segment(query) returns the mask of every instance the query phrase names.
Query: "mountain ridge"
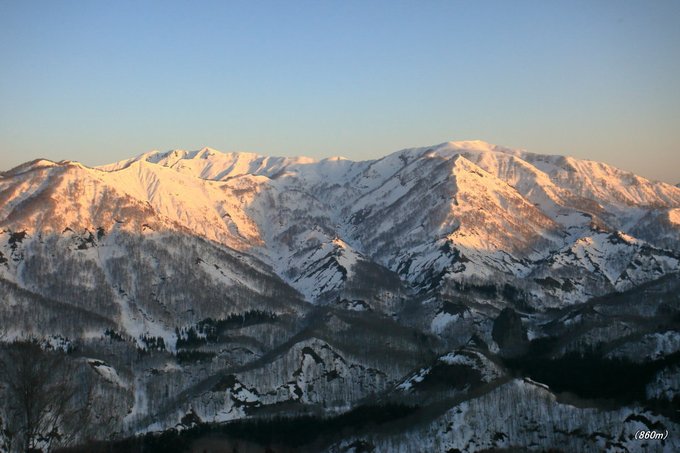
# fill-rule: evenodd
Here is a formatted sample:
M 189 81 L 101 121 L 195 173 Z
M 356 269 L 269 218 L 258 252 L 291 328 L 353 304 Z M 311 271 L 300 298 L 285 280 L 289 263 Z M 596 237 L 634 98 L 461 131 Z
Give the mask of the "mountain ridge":
M 534 444 L 546 449 L 566 442 L 576 450 L 601 450 L 609 441 L 635 449 L 635 430 L 652 429 L 640 419 L 677 431 L 677 418 L 665 409 L 678 399 L 680 240 L 680 188 L 647 180 L 604 164 L 558 156 L 544 156 L 473 141 L 407 149 L 373 160 L 277 158 L 212 150 L 155 152 L 93 169 L 71 161 L 35 160 L 0 174 L 0 357 L 18 341 L 38 338 L 45 349 L 61 351 L 94 387 L 92 438 L 117 439 L 132 435 L 261 417 L 344 414 L 363 405 L 407 404 L 423 422 L 405 428 L 398 419 L 383 436 L 359 429 L 331 438 L 323 448 L 337 452 L 364 445 L 388 452 L 395 443 L 417 452 L 425 445 L 474 450 L 470 442 L 490 448 Z M 601 408 L 580 385 L 584 379 L 596 382 L 609 366 L 632 379 L 601 388 L 614 399 Z M 559 442 L 535 435 L 535 424 L 558 412 Z M 451 438 L 467 412 L 490 428 Z M 494 415 L 511 413 L 517 400 L 532 419 L 512 426 Z M 575 391 L 584 400 L 564 396 L 561 391 Z M 0 406 L 2 421 L 12 417 Z M 676 435 L 667 445 L 679 445 Z
M 67 160 L 57 164 L 38 159 L 3 174 L 0 196 L 0 227 L 31 232 L 33 228 L 61 231 L 65 228 L 110 228 L 127 215 L 131 223 L 120 227 L 140 232 L 143 228 L 181 230 L 254 255 L 268 263 L 286 280 L 311 300 L 342 288 L 356 260 L 372 261 L 397 273 L 413 285 L 427 285 L 432 276 L 449 268 L 447 276 L 456 284 L 487 279 L 512 280 L 537 272 L 536 266 L 561 249 L 600 230 L 633 234 L 659 250 L 680 245 L 676 211 L 680 206 L 680 189 L 668 184 L 655 183 L 604 164 L 567 157 L 538 155 L 477 141 L 448 142 L 431 147 L 403 149 L 379 159 L 355 162 L 350 160 L 270 157 L 249 153 L 221 153 L 208 147 L 197 151 L 152 152 L 105 166 L 90 168 Z M 400 217 L 397 212 L 421 210 L 421 217 Z M 45 211 L 39 200 L 55 201 L 53 209 Z M 584 300 L 596 294 L 585 293 L 567 299 Z M 343 267 L 334 256 L 351 256 Z M 320 263 L 336 271 L 318 273 Z M 30 179 L 12 187 L 10 180 Z M 451 248 L 451 259 L 439 250 Z M 345 246 L 338 248 L 334 241 L 340 238 Z M 651 222 L 657 231 L 644 227 Z M 115 208 L 98 209 L 108 203 Z M 12 196 L 33 191 L 30 196 Z

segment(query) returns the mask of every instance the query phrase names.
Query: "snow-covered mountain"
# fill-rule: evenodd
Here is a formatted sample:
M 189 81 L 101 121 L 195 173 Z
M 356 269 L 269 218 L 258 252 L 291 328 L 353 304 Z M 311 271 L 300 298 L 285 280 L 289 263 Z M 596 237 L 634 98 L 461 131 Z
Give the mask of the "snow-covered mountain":
M 70 162 L 54 163 L 38 160 L 5 173 L 2 182 L 2 227 L 13 232 L 62 232 L 66 227 L 77 232 L 118 229 L 140 234 L 145 231 L 175 231 L 203 238 L 261 259 L 309 301 L 324 300 L 341 295 L 359 267 L 381 267 L 399 274 L 402 280 L 413 286 L 515 283 L 521 279 L 531 303 L 543 305 L 577 301 L 656 278 L 678 267 L 678 255 L 667 251 L 680 245 L 680 191 L 671 185 L 652 182 L 603 164 L 564 157 L 537 155 L 477 142 L 452 142 L 429 148 L 404 150 L 375 161 L 353 162 L 343 159 L 273 158 L 243 153 L 223 154 L 207 148 L 197 152 L 147 153 L 133 159 L 94 169 Z M 562 267 L 559 255 L 584 249 L 575 266 L 586 267 L 598 283 L 589 287 L 562 281 L 567 289 L 558 291 L 531 283 L 547 272 L 546 263 Z M 633 251 L 642 241 L 658 266 L 653 269 L 633 264 Z M 617 253 L 615 268 L 592 267 L 592 256 Z M 613 243 L 596 239 L 603 234 L 621 235 L 631 238 Z
M 215 150 L 154 152 L 93 169 L 74 162 L 32 161 L 0 174 L 0 341 L 34 336 L 71 347 L 99 380 L 99 394 L 119 410 L 99 435 L 114 436 L 173 427 L 190 414 L 201 421 L 219 422 L 283 410 L 287 413 L 311 407 L 334 414 L 375 398 L 403 398 L 403 388 L 420 388 L 431 373 L 459 372 L 473 380 L 445 392 L 448 398 L 477 398 L 477 380 L 485 398 L 522 398 L 551 391 L 508 379 L 517 371 L 497 362 L 524 354 L 540 338 L 560 338 L 549 360 L 571 352 L 611 346 L 623 354 L 634 355 L 633 337 L 642 334 L 650 346 L 660 338 L 672 346 L 650 361 L 678 352 L 674 321 L 653 323 L 680 312 L 677 296 L 672 296 L 680 270 L 680 187 L 648 180 L 605 164 L 568 157 L 541 155 L 475 141 L 401 150 L 380 159 L 356 162 L 341 158 L 324 159 L 267 157 L 249 153 L 222 153 Z M 626 297 L 651 285 L 661 289 L 655 300 L 645 302 L 646 312 L 613 327 L 606 324 L 615 315 L 587 316 L 581 311 L 595 301 Z M 670 362 L 658 373 L 653 393 L 677 398 L 677 366 Z M 463 417 L 449 411 L 412 432 L 432 432 Z M 588 424 L 598 430 L 634 410 L 630 408 L 603 418 L 589 414 Z M 570 412 L 545 397 L 537 411 Z M 491 448 L 491 439 L 465 434 L 468 443 Z M 370 440 L 387 451 L 396 436 Z M 483 407 L 472 402 L 463 410 L 477 414 Z M 442 384 L 417 391 L 439 395 Z M 398 442 L 409 445 L 412 434 L 400 434 Z M 344 448 L 352 443 L 346 439 L 331 448 Z

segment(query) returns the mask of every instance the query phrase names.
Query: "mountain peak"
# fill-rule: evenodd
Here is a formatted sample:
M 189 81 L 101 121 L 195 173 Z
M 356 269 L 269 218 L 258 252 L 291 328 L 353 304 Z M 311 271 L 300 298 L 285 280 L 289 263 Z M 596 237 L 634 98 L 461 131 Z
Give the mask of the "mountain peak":
M 351 160 L 347 158 L 342 156 L 333 156 L 323 159 L 324 162 L 333 162 L 346 161 Z
M 465 141 L 450 141 L 442 144 L 437 147 L 438 148 L 449 150 L 456 150 L 472 152 L 497 152 L 515 155 L 520 155 L 521 151 L 489 143 L 482 140 L 469 140 Z
M 486 150 L 491 151 L 497 146 L 482 140 L 463 140 L 461 141 L 449 141 L 443 144 L 451 148 L 463 149 L 470 150 Z
M 37 159 L 23 163 L 4 172 L 0 172 L 0 175 L 5 176 L 13 176 L 33 170 L 41 168 L 53 167 L 58 166 L 63 163 L 57 163 L 53 161 L 47 159 L 41 158 Z

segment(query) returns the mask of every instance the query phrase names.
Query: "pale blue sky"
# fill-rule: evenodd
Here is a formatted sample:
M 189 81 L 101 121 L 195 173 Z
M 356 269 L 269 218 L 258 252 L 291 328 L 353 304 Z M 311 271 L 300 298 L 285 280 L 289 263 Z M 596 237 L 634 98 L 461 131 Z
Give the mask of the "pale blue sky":
M 61 1 L 0 0 L 0 170 L 37 157 L 78 160 L 90 166 L 107 163 L 154 149 L 213 147 L 225 151 L 245 150 L 272 155 L 344 156 L 355 159 L 375 158 L 404 147 L 428 145 L 450 140 L 479 139 L 541 153 L 564 154 L 608 162 L 654 179 L 680 183 L 680 1 L 397 1 L 158 1 Z

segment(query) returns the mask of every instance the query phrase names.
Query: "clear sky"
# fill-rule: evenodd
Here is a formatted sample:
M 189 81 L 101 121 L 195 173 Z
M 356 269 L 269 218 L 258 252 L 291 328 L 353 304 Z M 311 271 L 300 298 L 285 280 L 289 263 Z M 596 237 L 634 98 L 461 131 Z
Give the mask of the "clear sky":
M 354 159 L 375 158 L 408 146 L 425 146 L 451 140 L 478 139 L 540 153 L 563 154 L 604 161 L 654 179 L 680 183 L 680 0 L 602 1 L 312 1 L 60 1 L 0 0 L 0 171 L 36 157 L 77 160 L 89 165 L 108 163 L 155 149 L 198 149 L 206 145 L 224 151 L 250 151 L 271 155 L 343 156 Z

